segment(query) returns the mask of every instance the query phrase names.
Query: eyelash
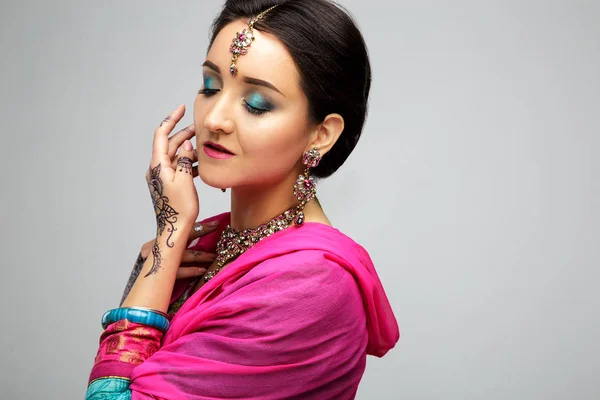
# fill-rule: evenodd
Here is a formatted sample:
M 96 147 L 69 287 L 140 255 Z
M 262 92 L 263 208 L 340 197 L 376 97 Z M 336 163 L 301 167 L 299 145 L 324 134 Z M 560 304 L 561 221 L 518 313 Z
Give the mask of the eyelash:
M 221 90 L 218 89 L 202 89 L 198 91 L 198 94 L 201 94 L 206 96 L 209 97 L 215 94 Z
M 260 115 L 268 111 L 251 106 L 245 99 L 244 101 L 244 105 L 247 111 L 252 114 L 256 115 Z M 197 93 L 209 97 L 215 95 L 216 93 L 220 91 L 220 89 L 202 89 Z
M 244 105 L 248 112 L 255 115 L 259 115 L 265 113 L 267 110 L 260 109 L 252 106 L 245 100 L 244 101 Z

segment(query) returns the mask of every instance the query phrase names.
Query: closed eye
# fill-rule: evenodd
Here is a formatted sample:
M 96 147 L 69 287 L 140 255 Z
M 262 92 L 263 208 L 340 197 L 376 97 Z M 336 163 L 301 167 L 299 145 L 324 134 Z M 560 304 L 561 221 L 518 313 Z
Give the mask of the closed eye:
M 259 108 L 251 105 L 245 99 L 243 100 L 245 109 L 250 113 L 254 115 L 260 115 L 271 110 Z M 201 94 L 207 97 L 213 96 L 214 95 L 220 91 L 220 89 L 209 89 L 205 88 L 198 91 L 198 94 Z
M 244 101 L 244 105 L 247 111 L 251 113 L 251 114 L 260 115 L 270 110 L 261 109 L 261 108 L 254 107 L 251 105 L 245 100 Z
M 202 89 L 198 91 L 198 94 L 200 94 L 204 95 L 208 97 L 213 95 L 220 91 L 220 89 Z

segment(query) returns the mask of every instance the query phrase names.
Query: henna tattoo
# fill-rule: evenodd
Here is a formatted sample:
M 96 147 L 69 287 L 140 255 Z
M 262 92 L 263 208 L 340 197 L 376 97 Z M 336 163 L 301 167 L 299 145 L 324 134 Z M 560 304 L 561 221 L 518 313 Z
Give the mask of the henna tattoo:
M 141 252 L 140 252 L 135 263 L 123 293 L 119 306 L 121 306 L 125 300 L 134 284 L 138 277 L 143 267 L 144 261 L 145 263 L 146 258 L 142 257 Z
M 160 249 L 158 245 L 158 238 L 157 238 L 154 243 L 152 250 L 153 260 L 153 264 L 150 270 L 144 277 L 147 277 L 156 273 L 157 273 L 161 266 L 162 258 L 160 253 Z
M 166 240 L 166 246 L 173 247 L 174 243 L 169 241 L 174 231 L 178 230 L 174 225 L 178 218 L 175 216 L 179 214 L 173 207 L 168 204 L 169 200 L 163 193 L 163 185 L 160 176 L 161 164 L 159 163 L 155 168 L 151 168 L 150 173 L 149 181 L 148 183 L 156 215 L 157 223 L 157 236 L 161 235 L 165 229 L 167 224 L 171 225 L 166 229 L 170 233 Z
M 177 165 L 180 167 L 179 172 L 184 171 L 185 173 L 192 174 L 192 166 L 193 162 L 191 158 L 185 157 L 180 157 L 179 159 L 178 157 Z
M 160 127 L 162 127 L 164 123 L 165 123 L 171 120 L 171 118 L 172 117 L 168 116 L 165 118 L 164 119 L 159 126 Z

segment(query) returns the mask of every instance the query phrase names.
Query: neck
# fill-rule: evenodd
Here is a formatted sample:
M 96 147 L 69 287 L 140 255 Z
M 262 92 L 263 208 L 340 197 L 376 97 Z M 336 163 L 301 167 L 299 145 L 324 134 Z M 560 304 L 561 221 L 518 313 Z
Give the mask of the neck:
M 277 183 L 268 185 L 239 187 L 232 188 L 231 195 L 231 227 L 236 230 L 240 231 L 246 229 L 255 228 L 265 223 L 292 207 L 298 205 L 298 201 L 293 193 L 293 186 L 295 181 L 299 174 L 295 171 L 292 171 L 289 176 Z

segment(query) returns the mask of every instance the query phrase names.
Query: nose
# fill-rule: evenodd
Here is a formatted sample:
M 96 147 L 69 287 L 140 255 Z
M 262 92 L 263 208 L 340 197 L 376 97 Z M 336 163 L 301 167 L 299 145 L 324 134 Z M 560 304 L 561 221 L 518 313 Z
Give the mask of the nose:
M 231 108 L 232 102 L 228 100 L 224 94 L 217 98 L 205 115 L 204 120 L 204 127 L 211 132 L 228 133 L 232 133 L 234 129 L 234 124 L 231 115 Z

